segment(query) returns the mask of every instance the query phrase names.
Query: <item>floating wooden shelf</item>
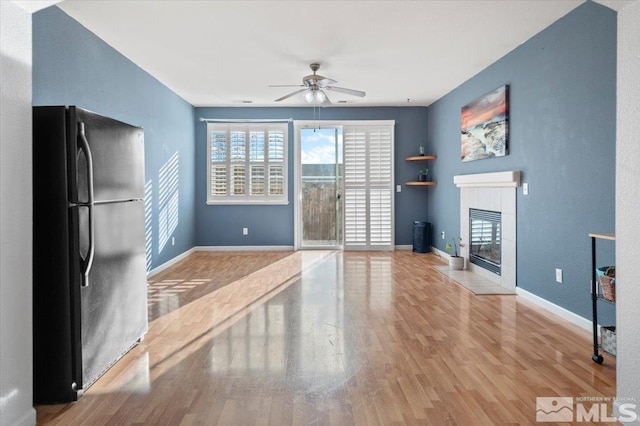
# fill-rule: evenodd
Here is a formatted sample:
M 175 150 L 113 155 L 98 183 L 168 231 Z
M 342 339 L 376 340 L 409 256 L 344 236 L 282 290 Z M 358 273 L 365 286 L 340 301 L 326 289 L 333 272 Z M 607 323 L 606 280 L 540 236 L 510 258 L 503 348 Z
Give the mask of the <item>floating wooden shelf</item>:
M 423 156 L 413 156 L 407 157 L 406 156 L 405 161 L 420 161 L 433 160 L 437 159 L 437 155 L 425 155 Z
M 589 237 L 600 239 L 610 240 L 615 241 L 615 234 L 605 233 L 588 233 Z
M 437 185 L 437 182 L 431 181 L 424 182 L 416 181 L 409 181 L 404 183 L 407 186 L 433 186 Z

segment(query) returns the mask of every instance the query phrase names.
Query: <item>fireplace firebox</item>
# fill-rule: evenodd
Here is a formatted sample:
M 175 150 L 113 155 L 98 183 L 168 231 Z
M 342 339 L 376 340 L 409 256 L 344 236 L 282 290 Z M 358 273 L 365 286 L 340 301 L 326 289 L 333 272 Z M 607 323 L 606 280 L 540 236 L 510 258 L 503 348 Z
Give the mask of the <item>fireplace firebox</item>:
M 470 244 L 469 249 L 469 256 L 470 262 L 496 274 L 501 275 L 501 212 L 476 209 L 469 209 Z

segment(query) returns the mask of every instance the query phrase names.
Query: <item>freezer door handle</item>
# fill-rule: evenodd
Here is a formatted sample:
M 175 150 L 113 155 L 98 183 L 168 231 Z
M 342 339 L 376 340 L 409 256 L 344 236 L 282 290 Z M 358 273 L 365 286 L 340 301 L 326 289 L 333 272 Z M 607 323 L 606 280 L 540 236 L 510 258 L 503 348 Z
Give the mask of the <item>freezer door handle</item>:
M 78 137 L 79 147 L 84 153 L 86 158 L 87 176 L 87 191 L 88 199 L 87 203 L 81 203 L 79 206 L 88 208 L 88 250 L 85 258 L 80 258 L 82 278 L 81 286 L 86 288 L 89 284 L 88 276 L 91 269 L 95 253 L 94 232 L 93 212 L 94 208 L 93 173 L 93 164 L 91 152 L 85 133 L 85 127 L 83 122 L 78 122 Z

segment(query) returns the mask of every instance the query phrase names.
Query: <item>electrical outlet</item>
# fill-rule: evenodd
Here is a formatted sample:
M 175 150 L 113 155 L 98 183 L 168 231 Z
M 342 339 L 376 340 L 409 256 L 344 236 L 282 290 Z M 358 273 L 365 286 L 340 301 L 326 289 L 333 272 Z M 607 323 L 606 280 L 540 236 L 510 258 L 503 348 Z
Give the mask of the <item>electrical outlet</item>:
M 523 183 L 523 195 L 528 195 L 529 193 L 529 187 L 528 183 Z
M 247 234 L 248 236 L 248 228 L 244 227 L 242 231 L 242 234 L 246 236 Z
M 556 282 L 561 283 L 563 282 L 563 273 L 562 269 L 556 268 Z
M 444 240 L 445 238 L 445 231 L 441 231 L 441 239 Z
M 175 237 L 172 237 L 171 244 L 172 242 L 172 246 L 175 245 Z

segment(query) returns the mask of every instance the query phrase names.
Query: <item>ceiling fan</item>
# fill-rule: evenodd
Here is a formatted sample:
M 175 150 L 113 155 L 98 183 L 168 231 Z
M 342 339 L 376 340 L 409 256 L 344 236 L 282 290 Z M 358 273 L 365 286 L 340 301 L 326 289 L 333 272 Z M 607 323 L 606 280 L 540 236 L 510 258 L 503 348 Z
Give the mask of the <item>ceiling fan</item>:
M 277 102 L 287 99 L 298 94 L 304 93 L 304 98 L 306 102 L 320 104 L 332 104 L 324 90 L 333 91 L 359 97 L 363 97 L 367 94 L 362 91 L 333 86 L 338 81 L 316 74 L 320 67 L 319 63 L 311 63 L 310 67 L 313 73 L 302 78 L 302 85 L 272 85 L 268 87 L 304 87 L 275 100 Z

